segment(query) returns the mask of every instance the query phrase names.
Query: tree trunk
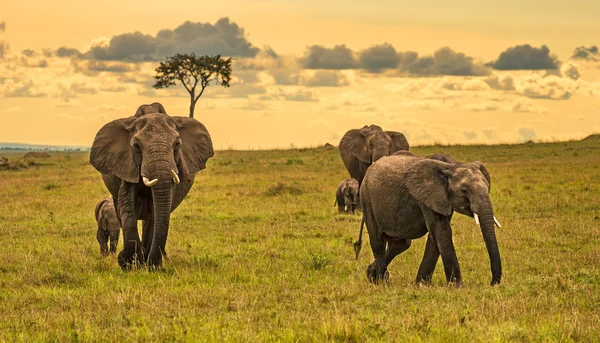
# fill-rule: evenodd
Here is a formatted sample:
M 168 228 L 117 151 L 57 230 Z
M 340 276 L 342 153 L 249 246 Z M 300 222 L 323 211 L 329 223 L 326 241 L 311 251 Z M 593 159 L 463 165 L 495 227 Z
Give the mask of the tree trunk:
M 193 89 L 190 93 L 191 100 L 190 103 L 190 115 L 189 113 L 190 118 L 194 118 L 195 100 L 195 93 Z

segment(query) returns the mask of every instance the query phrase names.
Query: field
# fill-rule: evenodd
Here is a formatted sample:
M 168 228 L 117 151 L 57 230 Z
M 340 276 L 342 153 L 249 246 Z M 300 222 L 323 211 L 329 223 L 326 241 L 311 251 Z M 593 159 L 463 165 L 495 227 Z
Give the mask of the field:
M 373 258 L 367 240 L 357 261 L 351 247 L 358 234 L 360 215 L 339 215 L 333 205 L 336 185 L 347 176 L 337 150 L 307 149 L 268 151 L 217 151 L 181 206 L 173 213 L 167 246 L 168 258 L 161 272 L 121 271 L 114 256 L 102 258 L 95 237 L 94 205 L 107 194 L 98 172 L 89 163 L 87 153 L 54 153 L 38 165 L 17 171 L 0 171 L 0 341 L 125 341 L 154 342 L 187 341 L 226 342 L 393 341 L 514 342 L 547 341 L 600 341 L 600 139 L 570 142 L 488 146 L 429 146 L 410 149 L 418 156 L 443 151 L 462 161 L 481 160 L 492 175 L 491 199 L 502 227 L 497 233 L 504 270 L 501 286 L 490 287 L 491 272 L 483 239 L 472 219 L 456 214 L 453 220 L 454 240 L 465 283 L 464 288 L 447 287 L 440 259 L 432 287 L 416 287 L 414 282 L 426 239 L 415 240 L 409 250 L 396 258 L 390 267 L 391 283 L 388 287 L 369 285 L 364 271 Z M 19 159 L 23 154 L 0 153 L 10 159 Z

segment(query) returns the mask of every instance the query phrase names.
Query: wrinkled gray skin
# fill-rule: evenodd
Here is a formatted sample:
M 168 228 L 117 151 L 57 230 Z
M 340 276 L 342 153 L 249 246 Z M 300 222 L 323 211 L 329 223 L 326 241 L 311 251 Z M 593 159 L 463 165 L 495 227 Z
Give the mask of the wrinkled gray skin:
M 500 284 L 502 272 L 501 260 L 495 233 L 493 208 L 489 197 L 490 183 L 489 173 L 481 162 L 451 164 L 438 160 L 442 158 L 452 158 L 442 155 L 429 158 L 415 156 L 409 152 L 404 152 L 383 158 L 369 168 L 360 190 L 361 205 L 363 210 L 363 221 L 367 226 L 371 246 L 375 260 L 367 269 L 367 276 L 371 282 L 377 283 L 388 278 L 387 267 L 395 256 L 410 248 L 411 240 L 422 237 L 429 232 L 423 259 L 418 271 L 416 279 L 418 284 L 430 284 L 437 260 L 441 254 L 447 281 L 462 285 L 462 280 L 459 265 L 452 240 L 452 231 L 450 223 L 454 211 L 472 217 L 475 212 L 479 215 L 480 225 L 490 260 L 492 275 L 491 285 Z M 355 244 L 355 250 L 357 257 L 360 250 L 363 222 L 361 228 L 359 239 Z
M 124 269 L 128 269 L 135 263 L 146 263 L 151 267 L 160 267 L 165 250 L 170 220 L 170 213 L 177 208 L 192 187 L 196 173 L 205 168 L 207 160 L 214 155 L 211 138 L 204 125 L 194 119 L 186 117 L 172 117 L 162 113 L 146 113 L 141 115 L 115 120 L 104 125 L 97 134 L 93 143 L 90 156 L 90 162 L 102 175 L 103 181 L 113 197 L 115 207 L 123 228 L 124 246 L 118 257 L 119 265 Z M 141 241 L 137 229 L 137 220 L 144 221 Z M 150 187 L 143 182 L 143 176 L 151 181 L 157 178 L 158 182 Z M 172 173 L 176 174 L 180 181 L 179 185 Z
M 116 213 L 112 197 L 107 197 L 98 203 L 95 208 L 95 216 L 97 223 L 97 240 L 99 244 L 102 255 L 107 256 L 109 252 L 108 242 L 110 241 L 110 253 L 115 253 L 118 242 L 120 231 L 120 223 Z
M 160 113 L 167 114 L 165 109 L 162 104 L 158 103 L 159 102 L 155 102 L 151 104 L 144 104 L 138 107 L 137 111 L 134 115 L 135 117 L 139 117 L 146 114 L 156 113 Z
M 405 137 L 402 133 L 394 131 L 383 131 L 382 128 L 376 125 L 372 125 L 357 129 L 350 129 L 342 138 L 339 145 L 340 154 L 345 166 L 351 177 L 357 180 L 361 185 L 367 169 L 372 163 L 384 156 L 388 156 L 400 150 L 409 150 L 409 145 Z
M 341 213 L 345 212 L 348 213 L 352 212 L 353 214 L 358 206 L 359 202 L 359 188 L 358 181 L 354 179 L 350 178 L 345 180 L 340 183 L 336 191 L 336 200 L 334 204 L 338 206 L 338 212 Z

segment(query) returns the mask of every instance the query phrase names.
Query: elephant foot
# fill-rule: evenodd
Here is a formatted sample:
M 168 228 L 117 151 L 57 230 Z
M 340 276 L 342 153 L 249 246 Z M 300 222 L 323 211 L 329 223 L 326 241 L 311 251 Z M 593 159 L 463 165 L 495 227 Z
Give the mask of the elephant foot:
M 432 285 L 432 281 L 431 276 L 427 275 L 417 275 L 416 281 L 416 285 L 419 287 L 429 287 Z
M 124 250 L 119 253 L 118 258 L 118 262 L 120 267 L 125 271 L 129 271 L 138 267 L 142 265 L 143 261 L 140 254 L 127 252 Z
M 149 269 L 152 270 L 157 270 L 162 268 L 162 263 L 163 255 L 160 251 L 160 250 L 156 249 L 155 251 L 151 251 L 148 256 L 147 263 Z M 166 253 L 165 256 L 166 258 Z
M 380 284 L 388 285 L 390 281 L 389 280 L 389 273 L 386 269 L 382 276 L 382 274 L 378 269 L 376 266 L 376 262 L 373 263 L 367 267 L 367 276 L 370 282 L 376 285 Z

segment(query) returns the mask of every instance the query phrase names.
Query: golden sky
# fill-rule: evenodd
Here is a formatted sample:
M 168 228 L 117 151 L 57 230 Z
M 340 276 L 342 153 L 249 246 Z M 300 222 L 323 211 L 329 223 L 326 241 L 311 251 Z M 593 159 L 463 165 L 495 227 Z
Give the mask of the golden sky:
M 348 129 L 374 124 L 404 133 L 412 145 L 435 143 L 493 143 L 532 140 L 578 139 L 600 130 L 600 54 L 594 48 L 600 35 L 600 1 L 482 1 L 470 0 L 390 1 L 383 0 L 327 1 L 276 0 L 268 1 L 105 1 L 99 2 L 63 1 L 46 2 L 21 0 L 2 4 L 0 15 L 0 142 L 69 145 L 90 145 L 99 127 L 111 120 L 132 115 L 140 104 L 160 101 L 171 115 L 186 115 L 190 100 L 182 86 L 156 91 L 151 87 L 154 70 L 164 56 L 182 52 L 235 56 L 231 88 L 210 86 L 198 103 L 195 117 L 209 128 L 215 148 L 257 149 L 335 144 Z

